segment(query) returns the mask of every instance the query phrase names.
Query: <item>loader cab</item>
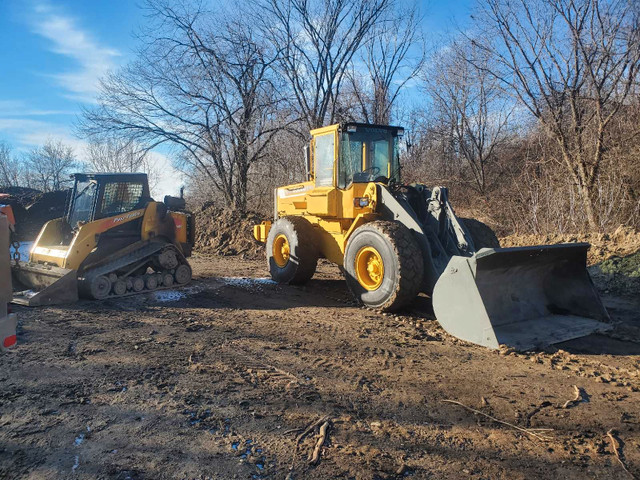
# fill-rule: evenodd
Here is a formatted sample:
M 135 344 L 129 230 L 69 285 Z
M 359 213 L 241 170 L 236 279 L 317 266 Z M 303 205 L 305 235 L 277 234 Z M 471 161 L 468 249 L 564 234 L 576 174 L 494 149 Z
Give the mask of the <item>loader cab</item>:
M 355 123 L 346 123 L 333 125 L 311 131 L 312 139 L 310 153 L 307 157 L 307 170 L 316 187 L 337 187 L 344 190 L 355 183 L 383 182 L 400 182 L 400 172 L 398 142 L 404 133 L 404 129 L 400 127 Z
M 142 208 L 151 200 L 148 185 L 147 175 L 142 173 L 108 173 L 100 174 L 96 173 L 82 174 L 78 173 L 72 175 L 74 182 L 65 217 L 70 227 L 75 228 L 80 225 L 100 219 L 114 216 Z

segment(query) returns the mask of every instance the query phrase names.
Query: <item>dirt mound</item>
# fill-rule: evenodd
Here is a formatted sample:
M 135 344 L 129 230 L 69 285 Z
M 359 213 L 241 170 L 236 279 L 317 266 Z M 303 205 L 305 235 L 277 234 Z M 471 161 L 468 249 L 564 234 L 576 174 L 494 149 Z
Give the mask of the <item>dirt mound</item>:
M 16 220 L 16 230 L 18 238 L 22 240 L 33 240 L 38 234 L 44 224 L 50 220 L 64 216 L 68 191 L 64 190 L 48 192 L 43 193 L 35 189 L 20 187 L 9 187 L 0 190 L 0 203 L 5 203 L 12 206 Z
M 544 245 L 564 243 L 587 242 L 591 244 L 588 254 L 588 265 L 594 265 L 604 261 L 612 257 L 624 257 L 634 253 L 640 250 L 640 232 L 637 231 L 630 227 L 620 226 L 615 232 L 610 234 L 594 233 L 576 234 L 524 235 L 512 235 L 500 238 L 500 242 L 503 247 L 509 247 L 539 245 Z
M 27 239 L 35 239 L 45 223 L 56 218 L 60 218 L 64 216 L 68 193 L 68 190 L 60 190 L 39 194 L 27 207 L 27 217 L 23 226 L 22 224 L 22 236 Z
M 5 195 L 13 201 L 25 208 L 33 202 L 42 192 L 38 190 L 30 188 L 24 187 L 5 187 L 0 189 L 0 193 Z
M 238 255 L 248 259 L 255 259 L 264 257 L 264 246 L 256 241 L 253 237 L 253 226 L 265 219 L 256 213 L 241 214 L 234 210 L 218 208 L 213 206 L 205 206 L 202 210 L 196 213 L 196 233 L 195 250 L 198 252 L 223 256 Z

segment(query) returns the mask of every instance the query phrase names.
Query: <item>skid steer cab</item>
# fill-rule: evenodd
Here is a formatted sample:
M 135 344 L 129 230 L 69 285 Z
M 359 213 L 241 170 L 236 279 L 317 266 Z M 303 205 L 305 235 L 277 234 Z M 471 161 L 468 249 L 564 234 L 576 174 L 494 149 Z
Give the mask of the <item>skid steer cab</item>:
M 191 280 L 191 269 L 186 259 L 190 255 L 194 240 L 194 217 L 186 210 L 183 198 L 165 197 L 165 202 L 155 202 L 150 196 L 147 175 L 143 173 L 79 173 L 71 176 L 75 184 L 69 193 L 65 217 L 46 222 L 30 250 L 28 262 L 15 262 L 12 271 L 19 289 L 14 294 L 13 302 L 32 306 L 75 302 L 80 296 L 93 299 L 116 297 L 184 284 Z
M 265 243 L 268 266 L 273 279 L 281 283 L 298 284 L 308 281 L 314 274 L 318 259 L 325 258 L 342 267 L 348 287 L 358 302 L 366 306 L 386 311 L 394 311 L 410 305 L 419 293 L 431 296 L 436 316 L 443 328 L 456 337 L 491 348 L 504 344 L 523 350 L 580 337 L 610 327 L 605 323 L 609 318 L 586 270 L 587 244 L 502 248 L 490 228 L 475 220 L 457 218 L 449 201 L 447 188 L 402 183 L 399 156 L 399 141 L 405 131 L 400 127 L 351 123 L 344 123 L 312 130 L 309 145 L 305 149 L 307 181 L 277 188 L 274 197 L 274 219 L 254 226 L 254 238 Z

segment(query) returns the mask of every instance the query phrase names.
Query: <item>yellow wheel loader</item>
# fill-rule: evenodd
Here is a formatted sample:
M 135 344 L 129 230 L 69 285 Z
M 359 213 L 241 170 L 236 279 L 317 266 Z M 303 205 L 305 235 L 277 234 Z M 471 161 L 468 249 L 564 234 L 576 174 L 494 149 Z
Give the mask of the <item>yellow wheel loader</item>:
M 305 148 L 307 181 L 277 188 L 275 192 L 274 219 L 254 226 L 254 238 L 266 244 L 266 255 L 272 279 L 282 283 L 301 284 L 313 277 L 318 258 L 322 257 L 342 267 L 349 290 L 361 304 L 385 311 L 394 311 L 409 305 L 420 292 L 430 295 L 437 319 L 446 331 L 459 338 L 491 348 L 504 344 L 522 350 L 564 341 L 609 328 L 607 314 L 586 270 L 587 244 L 501 248 L 490 229 L 476 220 L 463 221 L 457 218 L 449 201 L 447 188 L 401 183 L 398 143 L 404 131 L 401 127 L 347 123 L 312 130 L 310 144 Z
M 16 260 L 12 268 L 14 281 L 13 303 L 34 306 L 76 302 L 80 296 L 92 299 L 102 299 L 118 297 L 186 284 L 191 280 L 191 268 L 186 258 L 190 256 L 194 240 L 194 218 L 185 208 L 184 199 L 167 196 L 164 202 L 155 202 L 150 196 L 147 175 L 141 173 L 73 174 L 74 185 L 69 193 L 65 217 L 46 222 L 30 250 L 28 262 Z

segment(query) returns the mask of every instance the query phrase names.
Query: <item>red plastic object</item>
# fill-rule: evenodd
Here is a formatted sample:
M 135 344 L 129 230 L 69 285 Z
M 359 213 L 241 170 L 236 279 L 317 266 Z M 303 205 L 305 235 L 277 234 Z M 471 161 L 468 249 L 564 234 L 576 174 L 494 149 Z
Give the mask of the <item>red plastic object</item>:
M 0 203 L 0 214 L 3 214 L 7 216 L 10 225 L 13 226 L 15 225 L 15 219 L 13 211 L 11 206 L 9 205 L 1 205 Z

